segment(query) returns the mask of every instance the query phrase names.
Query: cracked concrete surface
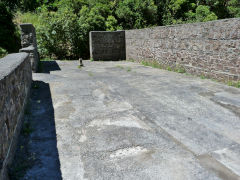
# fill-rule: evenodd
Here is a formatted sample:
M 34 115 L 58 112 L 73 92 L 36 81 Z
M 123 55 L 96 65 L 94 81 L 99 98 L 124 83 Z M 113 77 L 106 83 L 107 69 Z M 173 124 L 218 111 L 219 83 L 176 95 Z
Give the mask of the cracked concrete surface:
M 92 180 L 103 179 L 163 179 L 191 180 L 196 179 L 240 179 L 240 117 L 239 113 L 240 105 L 240 90 L 218 83 L 182 74 L 146 67 L 139 64 L 125 61 L 113 62 L 98 62 L 84 61 L 85 66 L 79 69 L 77 61 L 58 61 L 47 67 L 49 73 L 37 73 L 33 75 L 34 80 L 49 84 L 54 113 L 57 147 L 59 158 L 62 179 L 71 180 L 88 179 Z M 29 173 L 24 177 L 38 179 L 34 173 Z M 47 168 L 40 168 L 39 171 L 53 173 Z M 42 109 L 38 116 L 47 112 Z M 41 160 L 41 152 L 37 152 L 40 160 Z M 51 179 L 59 179 L 58 175 Z M 59 70 L 53 68 L 59 65 Z M 41 133 L 46 133 L 42 128 Z

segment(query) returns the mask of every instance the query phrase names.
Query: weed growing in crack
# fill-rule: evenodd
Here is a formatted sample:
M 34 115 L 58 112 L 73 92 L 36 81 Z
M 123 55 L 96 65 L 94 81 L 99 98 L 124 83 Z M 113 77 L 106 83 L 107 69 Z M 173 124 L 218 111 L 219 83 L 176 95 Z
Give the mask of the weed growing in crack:
M 237 82 L 232 81 L 228 81 L 227 84 L 230 86 L 237 87 L 235 88 L 240 88 L 240 81 L 235 81 Z
M 93 76 L 93 73 L 92 72 L 88 72 L 89 77 L 90 76 Z
M 207 77 L 203 75 L 200 75 L 200 78 L 203 79 L 207 79 Z
M 120 65 L 118 65 L 115 67 L 122 69 L 124 69 L 124 67 Z
M 128 67 L 127 70 L 127 72 L 130 72 L 131 71 L 131 67 Z
M 30 123 L 26 121 L 25 121 L 23 125 L 22 131 L 25 136 L 27 136 L 33 132 L 33 128 L 32 128 Z

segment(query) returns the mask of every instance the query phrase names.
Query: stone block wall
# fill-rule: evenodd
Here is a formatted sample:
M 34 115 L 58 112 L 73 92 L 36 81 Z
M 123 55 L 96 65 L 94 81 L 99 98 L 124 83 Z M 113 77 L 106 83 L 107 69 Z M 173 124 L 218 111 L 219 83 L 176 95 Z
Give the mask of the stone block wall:
M 17 138 L 20 132 L 24 111 L 30 91 L 31 84 L 32 80 L 32 75 L 31 66 L 29 58 L 29 54 L 25 53 L 18 53 L 14 54 L 10 54 L 0 60 L 0 179 L 2 180 L 7 179 L 7 168 L 13 158 L 17 142 Z
M 21 41 L 22 49 L 19 50 L 19 52 L 26 52 L 30 54 L 30 59 L 33 73 L 34 72 L 36 72 L 38 67 L 39 57 L 38 50 L 37 46 L 36 33 L 34 26 L 32 24 L 26 23 L 27 24 L 22 24 L 20 25 L 21 31 Z
M 125 31 L 116 31 L 112 32 L 98 31 L 92 31 L 89 36 L 90 38 L 90 56 L 92 60 L 124 60 L 126 59 L 125 40 Z
M 231 19 L 227 19 L 214 21 L 203 23 L 198 23 L 188 24 L 169 26 L 149 28 L 136 30 L 129 30 L 125 31 L 126 41 L 126 58 L 130 60 L 143 61 L 156 61 L 164 67 L 172 67 L 181 66 L 189 73 L 197 75 L 203 75 L 207 77 L 225 81 L 240 81 L 240 18 L 233 18 Z

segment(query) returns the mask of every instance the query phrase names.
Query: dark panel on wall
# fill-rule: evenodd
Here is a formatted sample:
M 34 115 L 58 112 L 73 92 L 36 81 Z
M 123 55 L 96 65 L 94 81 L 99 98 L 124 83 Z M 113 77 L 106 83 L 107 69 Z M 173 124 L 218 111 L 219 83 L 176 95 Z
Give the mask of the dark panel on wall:
M 125 39 L 125 31 L 116 31 L 112 32 L 100 31 L 94 31 L 90 32 L 90 55 L 91 59 L 96 60 L 125 60 L 126 58 Z

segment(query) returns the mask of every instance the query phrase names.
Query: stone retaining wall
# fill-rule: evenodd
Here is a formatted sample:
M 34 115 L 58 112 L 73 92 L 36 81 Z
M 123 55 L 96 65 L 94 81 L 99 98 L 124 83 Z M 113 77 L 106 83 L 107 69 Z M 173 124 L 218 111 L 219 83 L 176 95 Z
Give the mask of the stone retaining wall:
M 207 77 L 225 81 L 236 81 L 240 80 L 240 18 L 234 18 L 201 23 L 185 24 L 181 25 L 158 27 L 135 30 L 129 30 L 125 31 L 126 41 L 126 58 L 130 60 L 143 61 L 156 61 L 164 67 L 167 68 L 168 66 L 172 67 L 181 66 L 189 73 L 199 75 L 203 75 Z
M 34 26 L 32 24 L 26 23 L 27 24 L 22 24 L 20 25 L 21 31 L 21 41 L 22 49 L 19 50 L 19 52 L 26 52 L 30 54 L 30 59 L 33 73 L 34 72 L 36 72 L 38 67 L 39 57 L 38 51 L 36 38 L 36 34 Z
M 0 60 L 0 179 L 2 180 L 7 179 L 7 168 L 13 158 L 17 142 L 17 138 L 19 134 L 21 127 L 24 111 L 30 91 L 31 84 L 32 80 L 32 74 L 29 54 L 25 53 L 17 53 L 8 55 Z
M 125 32 L 123 31 L 106 32 L 102 31 L 93 31 L 91 32 L 90 33 L 90 56 L 92 60 L 124 60 L 126 59 L 125 40 Z

